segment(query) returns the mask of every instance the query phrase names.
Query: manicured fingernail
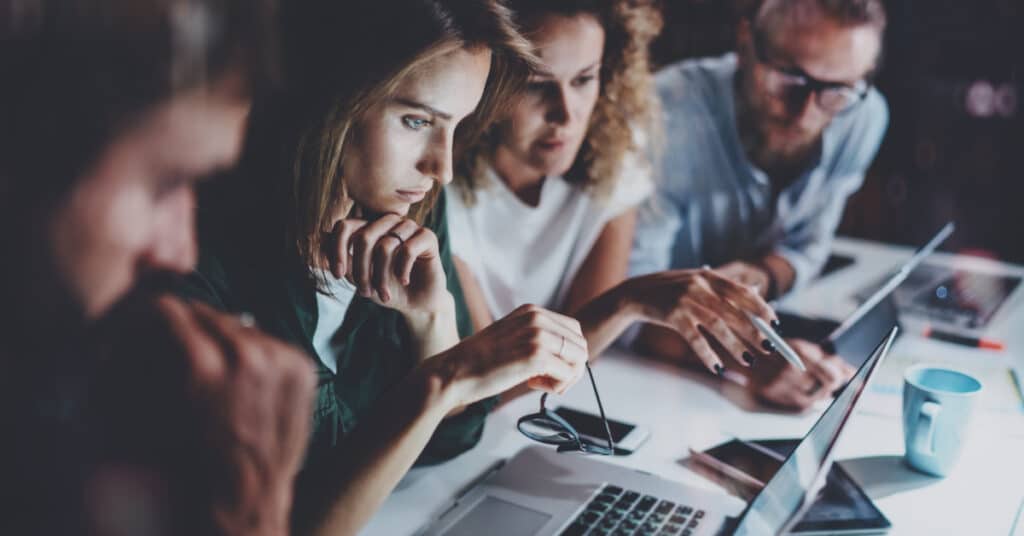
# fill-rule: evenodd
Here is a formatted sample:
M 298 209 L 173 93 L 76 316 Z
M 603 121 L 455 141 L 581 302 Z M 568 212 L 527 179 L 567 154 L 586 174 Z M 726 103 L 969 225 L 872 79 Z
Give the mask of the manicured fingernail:
M 725 369 L 724 368 L 721 364 L 717 363 L 714 366 L 715 374 L 721 378 L 724 374 Z
M 753 355 L 749 352 L 744 352 L 742 355 L 742 359 L 749 365 L 753 365 L 754 359 Z
M 769 340 L 766 339 L 762 341 L 762 347 L 763 347 L 765 351 L 770 352 L 770 353 L 775 351 L 776 349 L 773 343 Z
M 779 334 L 781 335 L 782 333 L 781 327 L 781 323 L 777 320 L 771 320 L 770 324 L 774 331 Z

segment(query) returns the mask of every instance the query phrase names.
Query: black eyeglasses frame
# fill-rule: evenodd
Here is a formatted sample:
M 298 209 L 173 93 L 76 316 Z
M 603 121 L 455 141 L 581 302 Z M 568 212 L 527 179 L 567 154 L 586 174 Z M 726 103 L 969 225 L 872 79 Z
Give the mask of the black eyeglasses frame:
M 557 445 L 557 452 L 579 452 L 590 454 L 611 456 L 618 452 L 615 446 L 610 429 L 589 363 L 586 363 L 586 369 L 595 397 L 606 434 L 607 446 L 600 445 L 581 435 L 571 424 L 558 414 L 546 407 L 546 401 L 549 393 L 544 393 L 540 400 L 540 408 L 538 412 L 521 417 L 517 423 L 517 429 L 524 435 L 532 440 L 546 444 Z M 529 425 L 553 430 L 553 434 L 538 434 L 523 428 Z

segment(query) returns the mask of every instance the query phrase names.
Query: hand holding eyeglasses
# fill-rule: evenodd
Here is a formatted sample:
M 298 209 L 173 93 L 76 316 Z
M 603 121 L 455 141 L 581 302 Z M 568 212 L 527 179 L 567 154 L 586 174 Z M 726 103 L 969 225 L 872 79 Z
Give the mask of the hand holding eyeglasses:
M 517 427 L 521 433 L 532 440 L 557 446 L 558 452 L 568 452 L 577 451 L 588 454 L 613 455 L 616 451 L 609 426 L 590 366 L 586 363 L 586 368 L 600 413 L 607 441 L 605 445 L 597 443 L 582 435 L 565 419 L 553 411 L 547 409 L 546 404 L 548 393 L 541 395 L 539 412 L 521 417 L 517 423 Z
M 422 365 L 442 379 L 446 385 L 447 407 L 454 408 L 499 394 L 525 382 L 531 388 L 551 393 L 562 393 L 578 381 L 584 371 L 588 356 L 587 344 L 579 324 L 575 319 L 532 305 L 524 305 L 448 350 L 424 361 Z

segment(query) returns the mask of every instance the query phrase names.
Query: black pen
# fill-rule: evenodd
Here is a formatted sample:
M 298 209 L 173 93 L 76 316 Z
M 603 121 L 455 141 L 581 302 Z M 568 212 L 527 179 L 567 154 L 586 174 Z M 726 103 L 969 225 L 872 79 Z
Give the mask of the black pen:
M 930 326 L 925 328 L 924 335 L 925 337 L 970 347 L 979 348 L 997 351 L 1002 351 L 1006 348 L 1002 342 L 990 339 L 967 336 L 933 329 Z

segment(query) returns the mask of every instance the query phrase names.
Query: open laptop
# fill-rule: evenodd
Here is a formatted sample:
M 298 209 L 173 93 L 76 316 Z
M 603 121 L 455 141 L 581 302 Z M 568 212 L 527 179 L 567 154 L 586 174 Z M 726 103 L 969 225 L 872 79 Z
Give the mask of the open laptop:
M 872 346 L 894 325 L 898 325 L 899 310 L 893 293 L 922 262 L 934 252 L 955 230 L 954 222 L 949 222 L 908 260 L 900 266 L 877 287 L 875 291 L 862 302 L 853 313 L 840 323 L 829 320 L 810 319 L 797 315 L 783 312 L 779 313 L 785 336 L 817 341 L 829 352 L 843 356 L 852 366 L 859 366 L 870 354 Z
M 490 536 L 531 536 L 600 534 L 629 535 L 713 535 L 718 534 L 763 535 L 784 533 L 797 523 L 810 506 L 825 483 L 841 433 L 872 376 L 887 353 L 899 328 L 893 327 L 864 363 L 847 386 L 828 408 L 764 487 L 737 517 L 729 517 L 738 510 L 735 499 L 725 495 L 667 480 L 651 474 L 608 463 L 581 454 L 558 454 L 554 448 L 537 446 L 524 449 L 496 471 L 454 501 L 423 533 L 430 535 L 459 536 L 486 534 Z

